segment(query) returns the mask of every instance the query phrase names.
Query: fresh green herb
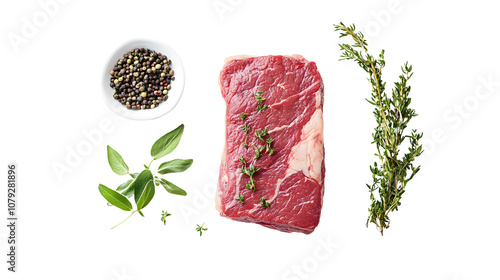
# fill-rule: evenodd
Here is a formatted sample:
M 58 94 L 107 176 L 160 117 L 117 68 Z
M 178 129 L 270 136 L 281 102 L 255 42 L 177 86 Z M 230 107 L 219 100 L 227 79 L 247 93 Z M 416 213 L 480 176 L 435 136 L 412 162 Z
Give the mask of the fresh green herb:
M 248 145 L 246 141 L 247 141 L 246 138 L 245 140 L 242 144 L 247 150 L 249 146 Z
M 246 183 L 246 188 L 248 188 L 250 190 L 255 191 L 256 189 L 255 185 L 255 181 L 254 181 L 253 177 L 250 177 L 249 183 Z
M 245 134 L 249 132 L 251 129 L 250 125 L 246 124 L 244 124 L 241 129 L 245 132 Z
M 156 182 L 158 184 L 156 185 L 160 184 L 163 186 L 166 191 L 172 194 L 183 196 L 186 196 L 187 194 L 185 190 L 184 190 L 172 183 L 163 178 L 160 179 L 160 180 Z
M 200 233 L 200 236 L 202 236 L 203 231 L 207 231 L 208 229 L 209 228 L 205 228 L 203 227 L 205 223 L 204 222 L 201 226 L 197 224 L 197 226 L 196 231 Z
M 125 211 L 131 211 L 132 209 L 132 205 L 128 199 L 123 195 L 118 192 L 111 189 L 101 184 L 99 184 L 99 191 L 108 202 L 109 203 Z
M 267 99 L 261 96 L 264 92 L 265 91 L 259 91 L 255 94 L 254 94 L 256 101 L 257 99 L 258 104 L 260 104 Z
M 266 98 L 262 97 L 262 94 L 265 92 L 263 91 L 259 91 L 255 94 L 254 94 L 256 101 L 257 99 L 258 104 L 255 111 L 260 112 L 268 108 L 268 105 L 262 105 L 262 102 L 266 100 Z
M 390 212 L 397 210 L 401 203 L 401 198 L 407 184 L 420 169 L 420 166 L 414 167 L 413 162 L 423 151 L 419 141 L 422 137 L 422 133 L 418 134 L 416 130 L 412 130 L 411 134 L 403 134 L 411 118 L 418 116 L 415 111 L 409 107 L 411 100 L 409 93 L 411 88 L 407 83 L 413 74 L 411 66 L 406 62 L 402 68 L 402 73 L 392 92 L 392 97 L 388 97 L 385 92 L 386 83 L 382 81 L 382 69 L 385 65 L 383 49 L 380 54 L 378 59 L 368 53 L 366 40 L 361 32 L 355 33 L 355 25 L 345 26 L 341 21 L 340 25 L 335 25 L 335 31 L 340 31 L 340 38 L 350 36 L 354 41 L 354 45 L 344 44 L 339 44 L 342 53 L 340 60 L 355 60 L 363 70 L 369 74 L 369 78 L 372 88 L 371 99 L 366 101 L 375 106 L 374 115 L 378 124 L 372 136 L 377 149 L 376 155 L 380 161 L 380 166 L 376 162 L 370 168 L 373 179 L 372 185 L 367 184 L 370 192 L 371 205 L 369 209 L 369 214 L 366 225 L 373 222 L 382 235 L 385 228 L 389 228 L 390 220 L 388 216 Z M 401 157 L 398 157 L 400 149 L 405 139 L 409 139 L 409 145 L 408 152 Z
M 254 175 L 254 173 L 260 170 L 260 168 L 256 168 L 254 165 L 250 165 L 250 167 L 246 168 L 246 166 L 244 165 L 241 170 L 243 174 L 250 176 L 250 177 Z
M 153 198 L 155 194 L 155 187 L 161 184 L 169 192 L 173 194 L 186 196 L 186 192 L 172 183 L 162 178 L 159 178 L 152 173 L 150 169 L 152 162 L 168 154 L 174 150 L 179 143 L 183 133 L 184 125 L 181 125 L 163 136 L 154 143 L 151 150 L 152 161 L 148 165 L 144 165 L 144 170 L 139 173 L 129 173 L 129 169 L 121 155 L 109 146 L 107 148 L 108 158 L 108 162 L 113 172 L 119 175 L 129 174 L 133 179 L 122 183 L 116 190 L 112 190 L 101 184 L 99 186 L 99 191 L 103 197 L 107 200 L 108 205 L 112 205 L 125 211 L 129 211 L 134 210 L 128 197 L 134 196 L 136 208 L 124 221 L 113 227 L 114 228 L 129 219 L 134 213 L 139 212 L 140 216 L 144 216 L 141 210 L 145 208 Z M 188 169 L 192 164 L 192 159 L 185 160 L 181 159 L 176 159 L 161 164 L 158 169 L 157 173 L 161 175 L 176 172 L 182 172 Z
M 247 168 L 246 166 L 246 162 L 242 164 L 241 172 L 246 175 L 249 176 L 249 183 L 246 184 L 246 187 L 251 190 L 255 191 L 255 183 L 253 177 L 256 172 L 260 170 L 261 169 L 256 167 L 253 165 L 249 165 L 251 166 Z
M 170 161 L 161 164 L 158 169 L 158 173 L 164 175 L 164 174 L 173 173 L 177 173 L 186 171 L 192 164 L 194 160 L 190 159 L 185 160 L 183 159 L 175 159 Z
M 257 129 L 255 132 L 255 136 L 260 140 L 265 142 L 264 138 L 262 138 L 268 135 L 268 128 L 263 129 L 265 130 Z
M 165 224 L 163 225 L 166 225 L 166 217 L 167 217 L 172 215 L 166 211 L 162 211 L 161 217 L 161 221 Z
M 255 145 L 253 146 L 256 151 L 255 154 L 254 158 L 257 159 L 261 157 L 262 155 L 261 153 L 264 148 L 264 146 L 260 147 L 258 147 Z
M 275 150 L 272 148 L 271 147 L 273 140 L 272 138 L 267 138 L 266 141 L 266 153 L 267 151 L 269 155 L 272 155 L 273 154 Z
M 268 105 L 263 105 L 263 106 L 260 104 L 258 104 L 256 108 L 256 111 L 259 112 L 260 112 L 268 108 Z
M 246 165 L 246 163 L 245 159 L 241 156 L 239 157 L 239 161 L 245 165 Z
M 241 119 L 244 120 L 245 120 L 245 119 L 247 116 L 248 115 L 242 112 L 240 114 Z
M 270 203 L 266 201 L 266 200 L 263 196 L 260 200 L 260 203 L 264 208 L 268 208 L 270 205 Z
M 151 149 L 151 155 L 153 158 L 151 162 L 160 158 L 172 152 L 177 146 L 182 136 L 184 130 L 184 126 L 182 123 L 180 126 L 158 139 L 153 145 Z
M 124 161 L 120 154 L 114 150 L 114 149 L 109 146 L 107 146 L 107 148 L 108 162 L 113 172 L 114 172 L 119 175 L 123 175 L 128 174 L 129 170 L 129 169 L 127 165 Z
M 240 194 L 237 198 L 234 199 L 238 201 L 241 203 L 244 203 L 244 199 L 243 195 Z

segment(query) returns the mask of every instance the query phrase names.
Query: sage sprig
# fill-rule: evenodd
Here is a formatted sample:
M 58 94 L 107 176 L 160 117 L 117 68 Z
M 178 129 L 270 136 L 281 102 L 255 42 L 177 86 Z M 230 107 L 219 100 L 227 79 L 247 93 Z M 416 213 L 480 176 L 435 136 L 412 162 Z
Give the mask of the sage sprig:
M 114 228 L 129 219 L 134 213 L 138 212 L 143 216 L 142 210 L 150 203 L 154 196 L 156 187 L 160 185 L 164 187 L 166 191 L 172 194 L 184 196 L 187 195 L 186 191 L 163 178 L 157 176 L 171 173 L 184 172 L 192 165 L 193 159 L 175 159 L 160 164 L 156 172 L 152 172 L 150 167 L 153 162 L 171 153 L 178 145 L 181 139 L 185 126 L 181 124 L 180 126 L 164 135 L 155 142 L 151 149 L 151 153 L 152 159 L 149 165 L 144 165 L 144 170 L 139 173 L 130 173 L 129 168 L 119 153 L 108 145 L 107 148 L 108 162 L 113 172 L 119 175 L 128 175 L 132 178 L 123 183 L 113 190 L 101 184 L 99 186 L 99 191 L 103 197 L 107 200 L 108 204 L 125 211 L 133 211 L 124 221 L 113 227 Z M 134 201 L 136 206 L 134 212 L 132 204 L 128 198 L 134 196 Z
M 370 194 L 371 204 L 366 225 L 368 227 L 369 223 L 374 223 L 383 236 L 383 230 L 389 228 L 390 220 L 388 216 L 390 212 L 397 211 L 401 203 L 401 198 L 407 184 L 420 169 L 420 166 L 414 166 L 413 162 L 423 151 L 419 141 L 424 134 L 413 129 L 409 135 L 404 133 L 410 120 L 417 115 L 414 109 L 410 108 L 411 99 L 409 95 L 411 88 L 407 83 L 413 74 L 411 65 L 407 62 L 401 67 L 402 73 L 392 92 L 392 96 L 388 97 L 385 92 L 385 83 L 382 79 L 382 70 L 385 64 L 383 49 L 380 54 L 378 59 L 368 53 L 366 40 L 361 32 L 356 33 L 354 24 L 346 27 L 342 22 L 338 25 L 334 25 L 336 31 L 340 32 L 340 38 L 350 36 L 354 40 L 354 44 L 339 44 L 342 53 L 340 60 L 355 60 L 363 70 L 369 74 L 369 78 L 372 88 L 371 98 L 366 100 L 375 107 L 374 114 L 377 124 L 372 135 L 377 151 L 375 155 L 380 160 L 370 167 L 373 180 L 372 184 L 367 184 Z M 399 153 L 402 145 L 407 138 L 409 142 L 408 152 L 400 158 Z

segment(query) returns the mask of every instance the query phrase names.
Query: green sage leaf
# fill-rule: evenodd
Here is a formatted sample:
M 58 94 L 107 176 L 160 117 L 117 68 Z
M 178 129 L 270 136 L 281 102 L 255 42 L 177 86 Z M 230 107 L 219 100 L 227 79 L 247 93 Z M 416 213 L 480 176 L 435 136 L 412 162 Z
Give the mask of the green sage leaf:
M 131 197 L 134 193 L 134 189 L 131 186 L 134 182 L 136 180 L 132 179 L 121 184 L 116 190 L 117 191 L 121 193 L 123 195 L 127 197 Z
M 112 171 L 119 175 L 123 175 L 128 174 L 129 168 L 124 161 L 120 154 L 108 145 L 107 148 L 108 161 Z
M 153 145 L 151 151 L 151 155 L 155 160 L 160 158 L 172 152 L 177 146 L 182 136 L 184 127 L 182 123 L 180 126 L 158 139 Z
M 123 195 L 101 184 L 99 184 L 99 190 L 102 196 L 111 204 L 125 211 L 129 211 L 132 210 L 132 205 L 130 201 Z
M 118 186 L 119 187 L 115 190 L 119 192 L 126 189 L 126 188 L 130 186 L 130 184 L 135 180 L 131 179 L 127 181 Z
M 161 179 L 160 182 L 167 192 L 177 195 L 185 196 L 187 195 L 186 191 L 180 188 L 174 184 L 164 179 Z
M 127 192 L 132 192 L 134 195 L 135 202 L 137 203 L 140 197 L 144 191 L 145 186 L 146 187 L 147 183 L 153 179 L 153 175 L 150 170 L 143 170 L 137 177 L 131 186 L 127 190 Z
M 170 161 L 162 163 L 159 167 L 158 169 L 158 173 L 161 174 L 174 173 L 179 172 L 183 172 L 189 168 L 192 165 L 193 161 L 192 159 L 182 160 L 184 159 L 175 159 Z
M 136 191 L 135 196 L 137 205 L 137 209 L 142 209 L 146 207 L 152 199 L 154 197 L 155 191 L 155 186 L 153 180 L 149 180 L 141 192 L 137 192 L 137 188 Z

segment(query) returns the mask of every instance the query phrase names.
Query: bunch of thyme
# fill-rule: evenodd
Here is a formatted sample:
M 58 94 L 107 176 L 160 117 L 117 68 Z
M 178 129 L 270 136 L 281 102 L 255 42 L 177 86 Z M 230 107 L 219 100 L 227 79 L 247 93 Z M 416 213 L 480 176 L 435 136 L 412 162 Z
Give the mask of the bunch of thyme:
M 376 145 L 377 151 L 376 155 L 381 162 L 376 162 L 370 168 L 373 180 L 371 185 L 367 184 L 370 192 L 371 205 L 369 209 L 369 215 L 366 224 L 367 228 L 370 222 L 375 224 L 382 235 L 385 228 L 389 228 L 390 220 L 388 216 L 390 212 L 397 210 L 401 203 L 401 198 L 407 184 L 420 169 L 420 166 L 414 167 L 413 162 L 423 151 L 419 141 L 422 137 L 423 133 L 418 134 L 416 130 L 412 130 L 410 135 L 404 133 L 410 120 L 417 115 L 414 109 L 410 108 L 411 99 L 409 95 L 411 87 L 407 83 L 413 74 L 411 65 L 406 62 L 402 68 L 402 73 L 399 77 L 399 82 L 395 82 L 395 87 L 392 91 L 392 97 L 388 97 L 385 92 L 386 83 L 382 81 L 382 69 L 385 65 L 383 49 L 380 54 L 378 59 L 368 53 L 366 40 L 361 32 L 355 33 L 355 24 L 346 27 L 341 21 L 339 25 L 334 25 L 336 31 L 340 32 L 340 38 L 350 36 L 354 40 L 354 44 L 339 44 L 342 53 L 340 60 L 355 60 L 363 70 L 369 74 L 369 78 L 372 88 L 371 98 L 366 100 L 371 104 L 375 106 L 374 113 L 377 125 L 373 134 L 373 141 Z M 400 147 L 406 139 L 409 139 L 409 151 L 399 158 Z

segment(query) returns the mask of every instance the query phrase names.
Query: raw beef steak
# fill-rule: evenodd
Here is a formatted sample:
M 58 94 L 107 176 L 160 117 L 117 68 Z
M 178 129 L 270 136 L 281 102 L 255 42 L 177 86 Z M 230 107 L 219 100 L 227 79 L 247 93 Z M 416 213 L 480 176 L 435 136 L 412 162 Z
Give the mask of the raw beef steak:
M 234 57 L 227 59 L 220 76 L 221 93 L 226 103 L 226 140 L 220 168 L 216 206 L 221 215 L 234 220 L 255 223 L 285 232 L 294 232 L 311 233 L 319 223 L 324 189 L 324 177 L 325 173 L 323 135 L 323 83 L 315 63 L 305 60 L 301 55 L 288 56 Z M 242 168 L 250 169 L 252 165 L 260 169 L 253 174 L 255 190 L 251 190 L 250 176 L 243 173 Z M 264 135 L 261 140 L 256 136 L 256 132 Z M 262 149 L 259 157 L 255 147 Z M 246 134 L 243 125 L 250 127 Z M 259 103 L 259 96 L 266 99 Z M 271 145 L 267 143 L 268 139 L 272 139 Z M 256 110 L 259 104 L 262 110 Z M 262 133 L 267 128 L 268 134 Z M 244 143 L 249 144 L 247 149 Z

